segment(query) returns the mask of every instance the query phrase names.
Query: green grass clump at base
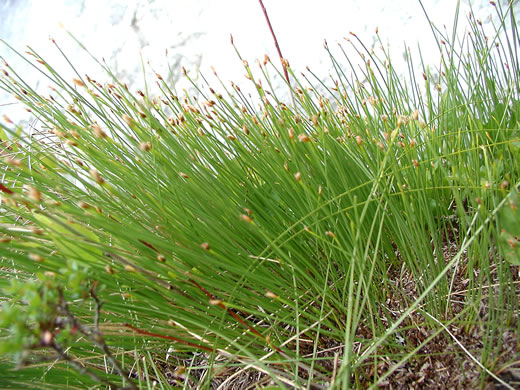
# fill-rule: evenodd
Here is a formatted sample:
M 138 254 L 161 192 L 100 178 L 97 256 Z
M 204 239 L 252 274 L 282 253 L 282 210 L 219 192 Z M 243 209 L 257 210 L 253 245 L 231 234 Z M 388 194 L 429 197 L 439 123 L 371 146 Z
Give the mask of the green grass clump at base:
M 399 76 L 384 50 L 368 51 L 359 41 L 354 45 L 363 63 L 360 68 L 347 56 L 342 60 L 325 46 L 336 73 L 330 81 L 298 79 L 286 63 L 292 82 L 293 105 L 278 99 L 267 70 L 277 72 L 268 59 L 257 68 L 243 64 L 259 97 L 248 99 L 238 86 L 198 87 L 199 97 L 183 96 L 157 74 L 157 93 L 131 91 L 116 78 L 104 85 L 78 73 L 74 81 L 65 80 L 33 50 L 26 59 L 47 74 L 55 89 L 50 99 L 37 93 L 5 63 L 0 85 L 29 109 L 39 125 L 20 131 L 8 120 L 0 126 L 2 158 L 0 236 L 1 284 L 4 290 L 2 351 L 27 369 L 9 372 L 13 388 L 18 382 L 82 388 L 90 385 L 169 388 L 232 385 L 236 379 L 268 385 L 320 388 L 368 387 L 388 383 L 433 385 L 439 378 L 425 362 L 436 361 L 435 371 L 447 366 L 453 375 L 444 381 L 462 386 L 483 386 L 493 380 L 512 387 L 519 356 L 513 344 L 518 331 L 520 135 L 519 40 L 513 13 L 497 8 L 496 36 L 486 38 L 477 21 L 469 20 L 472 30 L 461 38 L 454 31 L 451 37 L 434 29 L 442 56 L 439 69 L 418 74 L 410 57 L 408 79 Z M 415 377 L 400 375 L 416 371 Z

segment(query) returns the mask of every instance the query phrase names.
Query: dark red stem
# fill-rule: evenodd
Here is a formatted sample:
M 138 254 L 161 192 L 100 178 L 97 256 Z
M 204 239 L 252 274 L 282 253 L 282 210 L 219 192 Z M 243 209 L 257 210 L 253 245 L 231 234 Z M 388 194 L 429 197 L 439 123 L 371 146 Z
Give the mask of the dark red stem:
M 195 348 L 203 350 L 209 352 L 213 352 L 213 349 L 208 347 L 193 343 L 173 336 L 164 335 L 156 333 L 151 332 L 137 328 L 129 324 L 124 324 L 125 327 L 129 328 L 135 332 L 144 335 L 159 338 L 165 339 L 176 342 Z
M 259 0 L 259 2 L 263 12 L 269 28 L 273 37 L 275 45 L 281 61 L 285 77 L 289 85 L 290 85 L 289 76 L 286 67 L 286 63 L 280 49 L 276 36 L 272 27 L 266 10 L 262 0 Z

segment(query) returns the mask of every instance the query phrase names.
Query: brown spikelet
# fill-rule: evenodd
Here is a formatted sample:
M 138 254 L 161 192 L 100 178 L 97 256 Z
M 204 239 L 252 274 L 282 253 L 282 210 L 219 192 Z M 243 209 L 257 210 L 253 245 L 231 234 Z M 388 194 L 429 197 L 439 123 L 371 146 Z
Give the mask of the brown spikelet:
M 41 200 L 41 194 L 39 190 L 33 187 L 28 187 L 28 197 L 34 201 L 35 202 L 40 202 Z
M 106 134 L 101 128 L 98 124 L 95 123 L 91 125 L 91 127 L 92 129 L 96 138 L 106 138 L 107 136 Z
M 136 269 L 132 266 L 127 264 L 127 265 L 124 266 L 124 269 L 129 272 L 135 273 L 136 271 Z
M 416 169 L 417 168 L 419 167 L 419 163 L 418 160 L 413 159 L 412 162 L 412 163 Z
M 180 176 L 185 179 L 189 179 L 190 177 L 190 176 L 183 172 L 179 172 L 179 176 Z
M 103 184 L 105 181 L 103 178 L 96 169 L 92 168 L 89 171 L 90 176 L 99 184 Z
M 139 144 L 139 149 L 145 152 L 147 152 L 151 150 L 152 149 L 152 145 L 151 142 L 147 141 L 148 142 L 143 142 Z
M 157 260 L 160 262 L 164 263 L 166 260 L 165 256 L 162 254 L 157 254 Z
M 127 125 L 131 127 L 134 126 L 134 121 L 131 117 L 126 114 L 124 114 L 123 113 L 122 118 L 127 124 Z
M 113 269 L 110 265 L 106 265 L 105 267 L 105 271 L 109 274 L 112 275 L 114 274 L 114 270 Z
M 290 139 L 292 140 L 294 137 L 294 130 L 292 127 L 288 129 L 288 134 Z
M 329 231 L 326 231 L 325 234 L 330 237 L 333 238 L 337 237 L 336 236 L 333 232 Z
M 296 172 L 294 175 L 295 179 L 299 182 L 301 181 L 301 174 L 300 172 Z
M 0 236 L 0 243 L 7 243 L 11 242 L 11 238 L 7 236 Z
M 21 168 L 23 165 L 21 160 L 14 158 L 7 158 L 4 160 L 6 164 L 17 168 Z
M 44 262 L 44 258 L 41 255 L 33 253 L 29 253 L 28 257 L 29 257 L 30 260 L 35 261 L 40 263 Z
M 209 251 L 210 250 L 210 246 L 207 242 L 203 242 L 200 246 L 203 250 Z
M 304 143 L 312 141 L 311 140 L 311 138 L 307 135 L 302 133 L 298 135 L 298 137 L 299 141 Z
M 83 201 L 79 201 L 81 202 L 78 202 L 78 206 L 83 209 L 87 209 L 91 208 L 91 205 Z
M 272 299 L 277 299 L 278 297 L 279 296 L 270 291 L 267 291 L 265 294 L 266 297 Z
M 75 78 L 72 79 L 74 80 L 72 80 L 75 85 L 79 87 L 84 87 L 85 85 L 85 83 L 79 79 Z
M 252 222 L 252 218 L 248 215 L 244 214 L 241 214 L 240 217 L 241 220 L 247 222 L 247 223 L 251 223 Z
M 30 229 L 33 234 L 42 235 L 44 234 L 44 230 L 41 229 L 41 228 L 34 226 L 33 225 Z

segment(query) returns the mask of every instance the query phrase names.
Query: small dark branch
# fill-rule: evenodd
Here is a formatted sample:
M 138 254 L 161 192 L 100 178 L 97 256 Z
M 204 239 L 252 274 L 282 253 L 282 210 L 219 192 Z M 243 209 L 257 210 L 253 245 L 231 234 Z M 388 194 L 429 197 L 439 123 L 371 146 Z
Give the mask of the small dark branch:
M 129 383 L 129 388 L 133 390 L 137 390 L 137 386 L 129 378 L 129 373 L 120 366 L 118 361 L 114 358 L 110 350 L 104 340 L 102 333 L 99 329 L 99 320 L 101 307 L 103 304 L 97 296 L 95 292 L 97 285 L 97 280 L 93 285 L 90 291 L 90 295 L 94 300 L 96 304 L 95 308 L 94 327 L 94 332 L 92 340 L 98 347 L 102 349 L 108 360 L 112 365 L 118 374 L 119 375 L 127 379 Z
M 97 286 L 97 281 L 95 281 L 91 289 L 90 290 L 90 294 L 91 298 L 95 301 L 95 309 L 94 322 L 94 326 L 95 332 L 100 333 L 99 329 L 99 325 L 100 311 L 103 304 L 99 299 L 95 293 L 95 290 Z
M 82 334 L 97 347 L 103 351 L 108 361 L 114 368 L 119 376 L 126 379 L 129 384 L 128 389 L 137 390 L 137 386 L 132 381 L 129 377 L 129 373 L 120 366 L 118 361 L 113 356 L 110 350 L 104 340 L 102 333 L 99 329 L 99 324 L 100 310 L 103 303 L 100 301 L 95 292 L 95 288 L 98 286 L 96 281 L 90 290 L 90 294 L 96 303 L 95 307 L 94 324 L 94 330 L 92 330 L 80 323 L 70 310 L 68 305 L 64 298 L 62 290 L 58 290 L 60 298 L 60 305 L 62 310 L 68 319 L 73 329 L 77 329 Z
M 266 10 L 262 0 L 259 0 L 260 5 L 264 14 L 266 20 L 271 33 L 273 37 L 276 48 L 282 64 L 284 75 L 290 87 L 290 82 L 288 73 L 287 68 L 287 63 L 282 54 L 275 34 L 271 24 Z
M 116 389 L 120 389 L 122 388 L 100 377 L 70 357 L 59 345 L 52 341 L 48 346 L 53 349 L 58 355 L 61 359 L 67 362 L 72 366 L 80 373 L 89 377 L 96 382 L 100 382 L 105 384 L 111 388 Z

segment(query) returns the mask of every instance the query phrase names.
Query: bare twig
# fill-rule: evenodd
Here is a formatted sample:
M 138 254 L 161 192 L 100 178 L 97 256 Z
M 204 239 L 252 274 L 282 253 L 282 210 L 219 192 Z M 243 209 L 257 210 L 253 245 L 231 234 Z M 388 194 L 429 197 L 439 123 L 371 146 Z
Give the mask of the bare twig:
M 111 388 L 116 389 L 123 389 L 115 384 L 100 377 L 90 370 L 72 358 L 53 340 L 48 346 L 53 349 L 58 355 L 62 360 L 68 362 L 76 370 L 81 374 L 85 375 L 89 377 L 96 382 L 103 383 Z M 131 389 L 136 389 L 136 386 Z
M 90 294 L 95 303 L 94 327 L 93 331 L 80 323 L 70 310 L 68 305 L 63 295 L 63 291 L 59 288 L 58 293 L 60 297 L 60 307 L 61 309 L 68 319 L 73 329 L 76 329 L 95 345 L 102 350 L 110 364 L 112 365 L 119 376 L 127 380 L 128 384 L 128 389 L 137 390 L 137 387 L 129 377 L 129 373 L 121 367 L 118 361 L 113 356 L 108 346 L 105 342 L 102 334 L 99 328 L 99 324 L 100 310 L 103 303 L 99 299 L 95 293 L 95 290 L 97 286 L 97 281 L 90 290 Z M 51 346 L 55 349 L 54 345 Z M 56 350 L 61 355 L 61 353 L 57 350 Z

